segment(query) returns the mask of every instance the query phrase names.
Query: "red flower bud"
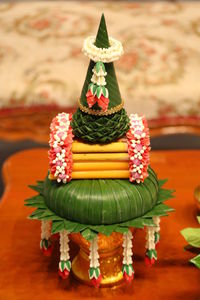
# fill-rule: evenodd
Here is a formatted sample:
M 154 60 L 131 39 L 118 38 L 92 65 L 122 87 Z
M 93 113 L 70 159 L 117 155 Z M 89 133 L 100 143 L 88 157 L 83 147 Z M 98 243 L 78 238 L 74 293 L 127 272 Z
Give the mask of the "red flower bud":
M 93 277 L 91 280 L 92 285 L 97 288 L 100 286 L 100 283 L 102 279 L 102 276 L 101 273 L 97 279 Z
M 68 278 L 69 274 L 69 271 L 66 269 L 63 270 L 65 271 L 62 271 L 59 269 L 58 273 L 61 278 L 64 279 Z
M 43 246 L 42 250 L 43 254 L 48 257 L 50 257 L 52 254 L 53 250 L 53 246 L 51 244 L 46 250 Z

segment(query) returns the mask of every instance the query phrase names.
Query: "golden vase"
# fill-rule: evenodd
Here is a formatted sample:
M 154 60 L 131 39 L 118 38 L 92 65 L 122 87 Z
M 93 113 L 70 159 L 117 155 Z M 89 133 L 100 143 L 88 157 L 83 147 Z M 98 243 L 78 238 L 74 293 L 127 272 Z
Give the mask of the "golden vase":
M 121 233 L 117 233 L 113 232 L 110 236 L 106 236 L 102 234 L 98 234 L 98 248 L 100 268 L 101 274 L 102 276 L 101 287 L 106 286 L 111 286 L 119 284 L 123 280 L 122 267 L 122 253 L 123 251 L 122 246 L 122 242 L 123 236 Z M 75 277 L 80 281 L 86 284 L 91 285 L 88 272 L 89 268 L 89 248 L 90 244 L 89 241 L 85 240 L 80 233 L 74 233 L 70 235 L 71 240 L 78 244 L 80 248 L 78 255 L 73 259 L 72 264 L 72 271 Z

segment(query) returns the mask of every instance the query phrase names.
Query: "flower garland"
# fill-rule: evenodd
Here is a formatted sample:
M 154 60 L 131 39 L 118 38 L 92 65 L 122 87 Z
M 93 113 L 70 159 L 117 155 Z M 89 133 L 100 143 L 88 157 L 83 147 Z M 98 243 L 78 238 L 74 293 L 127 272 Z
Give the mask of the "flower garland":
M 132 182 L 136 181 L 138 183 L 143 182 L 144 180 L 148 175 L 147 169 L 150 162 L 149 151 L 150 153 L 150 146 L 149 131 L 146 119 L 143 115 L 141 117 L 136 114 L 131 114 L 130 117 L 130 128 L 126 135 L 127 139 L 128 147 L 128 152 L 130 159 L 129 167 L 130 173 L 130 181 Z
M 71 269 L 71 265 L 69 253 L 69 239 L 68 234 L 69 234 L 67 230 L 62 230 L 60 233 L 60 254 L 59 271 L 59 275 L 62 279 L 66 279 L 69 275 Z
M 49 158 L 50 172 L 53 176 L 57 178 L 57 182 L 61 182 L 65 183 L 70 181 L 71 179 L 73 161 L 72 158 L 72 153 L 71 151 L 73 139 L 72 128 L 70 125 L 72 118 L 72 114 L 68 114 L 63 112 L 57 115 L 52 121 L 50 128 L 51 131 L 50 136 L 50 142 L 49 140 L 50 149 L 48 153 L 49 154 Z
M 92 70 L 93 71 L 93 75 L 91 79 L 91 83 L 89 84 L 87 93 L 86 94 L 87 102 L 90 109 L 96 102 L 100 108 L 105 112 L 107 110 L 109 102 L 109 94 L 108 90 L 105 86 L 106 84 L 105 77 L 107 74 L 103 62 L 99 61 L 98 61 Z
M 155 224 L 154 228 L 155 232 L 154 233 L 154 237 L 155 247 L 157 247 L 160 241 L 160 217 L 156 216 L 154 217 L 153 218 L 154 224 Z
M 97 236 L 91 241 L 90 246 L 90 252 L 89 257 L 90 261 L 89 276 L 90 279 L 92 284 L 96 287 L 99 287 L 100 283 L 102 279 L 102 276 L 100 272 L 99 266 L 100 264 L 98 258 L 99 260 L 98 247 L 98 236 Z
M 151 266 L 154 264 L 157 259 L 157 255 L 156 246 L 159 240 L 159 235 L 160 227 L 159 225 L 160 221 L 160 217 L 154 217 L 153 220 L 154 220 L 155 226 L 151 226 L 147 227 L 146 242 L 146 248 L 145 261 L 146 265 Z
M 52 223 L 51 221 L 43 220 L 41 222 L 41 233 L 40 248 L 45 256 L 51 256 L 53 248 L 52 243 L 50 239 L 51 235 L 51 231 Z
M 118 60 L 123 53 L 124 53 L 122 43 L 117 40 L 111 37 L 109 37 L 109 42 L 111 46 L 108 48 L 99 48 L 95 46 L 95 40 L 96 40 L 95 36 L 90 36 L 84 40 L 84 42 L 82 50 L 85 55 L 95 62 L 101 61 L 105 63 L 109 63 Z
M 133 280 L 134 276 L 134 270 L 132 264 L 132 253 L 133 255 L 132 248 L 132 240 L 133 236 L 131 231 L 129 230 L 128 232 L 123 234 L 123 245 L 122 243 L 123 249 L 123 265 L 122 270 L 123 276 L 127 282 L 131 282 Z

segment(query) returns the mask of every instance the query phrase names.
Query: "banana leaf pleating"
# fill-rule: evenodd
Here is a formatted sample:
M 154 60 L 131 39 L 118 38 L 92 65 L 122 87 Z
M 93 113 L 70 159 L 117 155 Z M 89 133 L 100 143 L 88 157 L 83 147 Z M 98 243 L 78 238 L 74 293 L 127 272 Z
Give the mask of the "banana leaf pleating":
M 40 194 L 26 200 L 24 205 L 33 207 L 37 209 L 29 217 L 33 219 L 44 220 L 52 220 L 52 234 L 65 229 L 72 233 L 76 232 L 80 232 L 85 239 L 91 240 L 99 233 L 109 235 L 113 232 L 118 232 L 125 233 L 130 227 L 139 228 L 146 226 L 154 226 L 153 216 L 165 216 L 174 209 L 163 203 L 166 200 L 173 197 L 173 190 L 163 189 L 164 180 L 158 180 L 154 171 L 149 167 L 149 176 L 143 183 L 137 184 L 130 183 L 128 180 L 122 179 L 113 180 L 109 179 L 91 180 L 74 180 L 67 184 L 60 184 L 54 181 L 50 181 L 48 177 L 42 182 L 35 186 L 30 186 Z

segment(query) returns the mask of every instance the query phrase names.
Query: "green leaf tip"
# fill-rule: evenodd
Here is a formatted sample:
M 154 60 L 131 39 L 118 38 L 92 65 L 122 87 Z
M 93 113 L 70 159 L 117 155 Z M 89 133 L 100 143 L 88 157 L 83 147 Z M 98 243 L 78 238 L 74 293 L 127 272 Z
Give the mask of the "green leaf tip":
M 110 47 L 108 34 L 107 29 L 106 23 L 105 19 L 104 14 L 102 14 L 98 30 L 95 42 L 95 46 L 99 48 L 108 48 Z
M 200 269 L 200 254 L 190 260 L 190 262 L 194 264 L 194 265 Z

